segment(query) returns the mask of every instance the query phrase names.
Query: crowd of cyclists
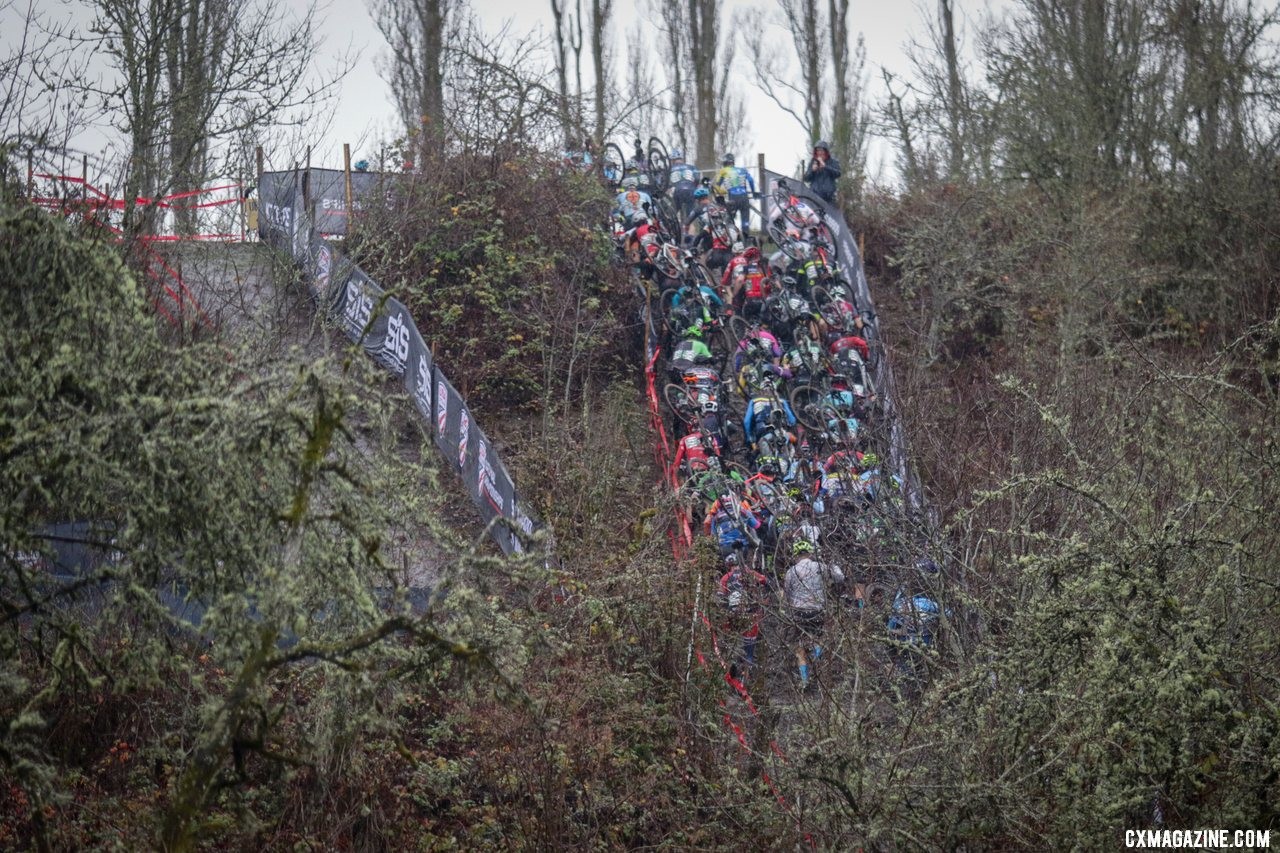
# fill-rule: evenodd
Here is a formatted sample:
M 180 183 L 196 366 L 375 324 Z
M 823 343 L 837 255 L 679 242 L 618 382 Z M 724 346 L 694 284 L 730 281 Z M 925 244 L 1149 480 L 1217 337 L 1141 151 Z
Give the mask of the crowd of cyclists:
M 597 173 L 617 193 L 612 225 L 620 254 L 644 288 L 653 343 L 664 357 L 657 384 L 676 447 L 669 476 L 694 526 L 708 536 L 723 563 L 715 579 L 722 624 L 743 638 L 730 677 L 745 682 L 752 676 L 763 626 L 778 624 L 788 636 L 800 690 L 814 682 L 823 656 L 825 622 L 837 607 L 863 613 L 872 602 L 885 611 L 885 629 L 900 650 L 899 658 L 932 646 L 941 614 L 927 579 L 937 572 L 904 502 L 901 482 L 884 468 L 888 424 L 881 424 L 869 331 L 876 320 L 870 305 L 860 303 L 843 258 L 822 205 L 811 202 L 795 184 L 781 178 L 764 187 L 727 152 L 715 174 L 704 173 L 653 139 L 646 148 L 637 139 L 635 156 L 624 159 L 615 145 L 605 152 Z M 817 196 L 830 200 L 839 171 L 826 142 L 818 141 L 804 179 Z M 750 230 L 753 214 L 761 224 L 757 234 Z

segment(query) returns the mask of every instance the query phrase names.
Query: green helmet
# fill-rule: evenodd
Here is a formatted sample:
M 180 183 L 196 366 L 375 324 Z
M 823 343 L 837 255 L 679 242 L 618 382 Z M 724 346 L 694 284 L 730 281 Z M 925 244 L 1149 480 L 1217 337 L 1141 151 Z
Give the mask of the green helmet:
M 792 546 L 792 555 L 799 555 L 803 553 L 813 553 L 813 544 L 807 540 L 802 538 L 795 541 Z

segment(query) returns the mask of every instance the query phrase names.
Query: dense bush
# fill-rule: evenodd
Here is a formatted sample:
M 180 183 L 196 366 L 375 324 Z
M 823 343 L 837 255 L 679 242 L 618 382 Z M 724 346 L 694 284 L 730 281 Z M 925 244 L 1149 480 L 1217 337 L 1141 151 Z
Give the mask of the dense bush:
M 352 246 L 360 263 L 413 310 L 437 359 L 469 400 L 479 405 L 501 401 L 501 409 L 528 404 L 545 411 L 567 404 L 596 379 L 612 374 L 619 366 L 618 357 L 637 337 L 625 331 L 636 304 L 626 280 L 610 263 L 614 249 L 596 224 L 605 221 L 612 202 L 593 178 L 566 171 L 553 161 L 528 157 L 507 161 L 493 154 L 485 162 L 445 160 L 426 164 L 422 173 L 395 184 L 390 205 L 361 219 Z

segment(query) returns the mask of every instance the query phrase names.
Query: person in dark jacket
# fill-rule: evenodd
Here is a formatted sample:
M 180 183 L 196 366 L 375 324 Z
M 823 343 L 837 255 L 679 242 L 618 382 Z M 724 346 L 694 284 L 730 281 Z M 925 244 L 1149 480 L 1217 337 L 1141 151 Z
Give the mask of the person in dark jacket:
M 829 143 L 820 139 L 814 146 L 812 159 L 803 177 L 804 182 L 820 197 L 829 203 L 834 203 L 836 188 L 836 180 L 841 176 L 841 169 L 837 160 L 831 156 Z

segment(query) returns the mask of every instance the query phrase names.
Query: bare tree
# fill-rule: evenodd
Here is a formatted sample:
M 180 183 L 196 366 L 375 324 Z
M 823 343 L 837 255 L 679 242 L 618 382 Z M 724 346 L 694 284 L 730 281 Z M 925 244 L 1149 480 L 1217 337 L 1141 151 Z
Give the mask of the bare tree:
M 136 211 L 134 201 L 140 196 L 154 198 L 174 190 L 194 190 L 211 174 L 214 149 L 244 130 L 282 121 L 300 121 L 302 112 L 319 105 L 342 75 L 315 83 L 310 76 L 317 41 L 315 7 L 308 7 L 301 18 L 293 18 L 273 4 L 252 0 L 212 3 L 207 0 L 95 0 L 90 44 L 106 56 L 114 73 L 105 85 L 88 82 L 79 84 L 83 96 L 96 95 L 109 105 L 123 103 L 116 126 L 128 136 L 129 160 L 125 185 L 127 227 L 146 230 L 154 225 L 154 205 Z M 178 228 L 189 229 L 194 221 L 190 215 L 179 215 Z
M 717 98 L 720 93 L 718 71 L 728 66 L 721 64 L 719 54 L 719 24 L 720 0 L 690 0 L 686 9 L 689 37 L 689 51 L 693 73 L 693 102 L 697 144 L 697 161 L 703 165 L 717 162 L 715 147 L 718 137 L 719 123 Z
M 663 108 L 661 94 L 650 59 L 651 54 L 641 23 L 637 21 L 627 39 L 627 53 L 626 74 L 623 97 L 615 98 L 615 103 L 626 105 L 630 101 L 631 108 L 617 118 L 617 123 L 628 137 L 646 137 L 657 128 L 659 111 Z
M 55 23 L 37 9 L 34 0 L 21 5 L 15 0 L 0 1 L 0 18 L 13 22 L 7 30 L 7 52 L 0 57 L 0 167 L 12 151 L 23 149 L 65 149 L 72 136 L 95 117 L 100 106 L 78 98 L 70 81 L 86 77 L 87 62 L 71 43 L 69 26 Z
M 952 0 L 939 0 L 938 11 L 939 34 L 945 64 L 947 85 L 944 108 L 947 118 L 947 134 L 949 154 L 948 163 L 948 175 L 953 181 L 961 176 L 964 170 L 964 147 L 961 128 L 964 109 L 963 87 L 958 56 L 958 41 L 955 28 Z
M 558 93 L 541 82 L 546 78 L 545 44 L 534 36 L 514 37 L 507 27 L 492 35 L 484 33 L 476 21 L 470 18 L 450 39 L 446 76 L 444 81 L 445 111 L 444 131 L 460 153 L 464 164 L 478 159 L 467 155 L 487 155 L 500 151 L 503 156 L 478 158 L 491 165 L 529 149 L 545 149 L 553 146 L 561 130 L 558 120 Z
M 405 130 L 419 139 L 419 155 L 441 151 L 444 144 L 444 114 L 445 40 L 451 20 L 461 6 L 458 0 L 371 0 L 371 9 L 378 27 L 390 47 L 390 57 L 380 70 L 390 86 Z
M 558 108 L 559 119 L 566 144 L 570 146 L 577 144 L 571 140 L 581 135 L 573 132 L 570 114 L 567 55 L 567 26 L 566 15 L 567 7 L 563 4 L 564 0 L 550 0 L 554 30 L 554 46 L 553 50 L 559 99 Z
M 820 0 L 777 0 L 776 14 L 771 21 L 758 9 L 746 14 L 737 29 L 745 34 L 745 42 L 757 87 L 797 121 L 810 141 L 829 135 L 834 155 L 845 165 L 842 183 L 849 188 L 859 187 L 865 167 L 865 147 L 869 116 L 863 100 L 865 52 L 861 39 L 851 48 L 848 18 L 849 0 L 829 0 L 824 7 Z M 786 39 L 774 36 L 781 29 Z M 778 47 L 789 44 L 790 52 Z M 799 69 L 793 71 L 792 57 Z
M 612 10 L 612 0 L 591 0 L 590 34 L 591 38 L 591 56 L 595 78 L 594 101 L 594 138 L 597 151 L 603 147 L 606 130 L 606 109 L 605 100 L 608 87 L 608 25 Z
M 819 0 L 778 0 L 779 14 L 778 22 L 787 32 L 800 66 L 798 78 L 792 71 L 786 56 L 779 47 L 781 40 L 774 37 L 773 28 L 761 9 L 746 10 L 738 29 L 745 33 L 745 41 L 756 85 L 778 106 L 797 120 L 809 138 L 816 139 L 822 135 L 824 122 L 823 108 L 826 68 L 828 64 L 828 46 L 819 36 L 820 23 Z
M 683 0 L 664 0 L 662 21 L 662 53 L 668 76 L 669 109 L 674 137 L 685 152 L 689 153 L 688 118 L 692 112 L 692 99 L 689 89 L 690 82 L 685 72 L 689 54 L 689 41 L 685 25 L 686 17 Z

